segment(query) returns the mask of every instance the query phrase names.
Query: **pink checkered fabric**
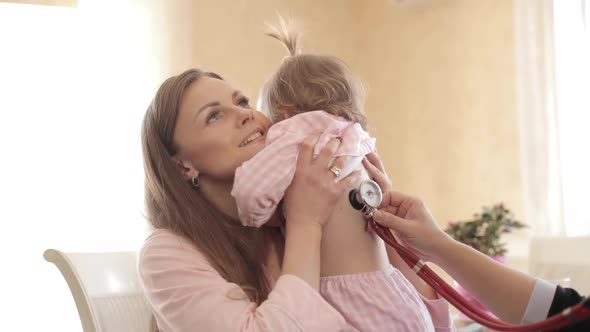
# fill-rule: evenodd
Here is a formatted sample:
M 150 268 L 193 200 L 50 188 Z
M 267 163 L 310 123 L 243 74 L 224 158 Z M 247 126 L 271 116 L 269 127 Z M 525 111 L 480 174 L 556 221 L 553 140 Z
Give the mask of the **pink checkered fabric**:
M 350 326 L 349 330 L 367 332 L 379 331 L 414 332 L 430 331 L 441 332 L 451 332 L 455 330 L 449 310 L 449 304 L 443 299 L 429 300 L 421 296 L 400 271 L 389 265 L 385 270 L 373 272 L 347 275 L 323 277 L 320 280 L 320 292 L 323 298 L 342 314 Z
M 318 154 L 332 138 L 340 137 L 342 141 L 334 156 L 361 157 L 373 151 L 375 147 L 375 139 L 370 137 L 359 124 L 350 122 L 322 111 L 313 111 L 300 114 L 273 125 L 267 133 L 266 147 L 252 158 L 241 165 L 236 171 L 234 183 L 231 193 L 236 200 L 241 223 L 247 226 L 259 227 L 269 220 L 284 195 L 285 191 L 293 180 L 299 148 L 304 139 L 314 133 L 323 132 L 314 148 L 314 154 Z M 356 162 L 360 163 L 362 159 L 356 158 Z M 347 176 L 344 171 L 340 176 Z

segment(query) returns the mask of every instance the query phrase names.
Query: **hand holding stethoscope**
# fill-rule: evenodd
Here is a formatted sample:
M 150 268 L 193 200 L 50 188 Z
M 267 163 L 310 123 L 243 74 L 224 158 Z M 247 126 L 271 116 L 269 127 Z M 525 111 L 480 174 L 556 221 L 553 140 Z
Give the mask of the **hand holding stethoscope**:
M 483 325 L 499 331 L 550 331 L 562 328 L 590 318 L 590 300 L 586 299 L 576 305 L 566 309 L 560 314 L 551 317 L 543 321 L 525 325 L 517 325 L 504 322 L 473 306 L 437 275 L 412 251 L 398 243 L 389 229 L 375 222 L 374 218 L 377 208 L 382 204 L 383 196 L 380 186 L 377 182 L 368 180 L 361 183 L 358 188 L 351 191 L 349 197 L 351 205 L 362 212 L 365 218 L 379 236 L 388 244 L 393 247 L 413 270 L 438 293 L 465 314 L 475 321 Z M 410 228 L 423 226 L 408 220 L 397 217 L 396 214 L 407 217 L 413 213 L 418 215 L 423 214 L 420 219 L 426 219 L 434 224 L 434 220 L 422 202 L 416 199 L 412 199 L 400 193 L 394 195 L 389 190 L 391 186 L 383 170 L 383 166 L 376 154 L 367 156 L 372 159 L 373 165 L 366 160 L 363 163 L 375 180 L 382 183 L 390 195 L 389 200 L 399 200 L 391 204 L 389 222 L 404 224 L 409 234 L 401 234 L 407 242 L 412 240 L 410 233 L 418 234 Z M 411 242 L 409 247 L 426 249 L 423 244 L 430 241 L 422 241 Z M 435 225 L 431 225 L 435 227 L 423 227 L 424 230 L 441 230 Z M 429 234 L 419 234 L 429 239 L 438 237 L 428 237 Z M 375 216 L 379 219 L 384 212 L 380 212 Z M 424 254 L 420 252 L 422 257 L 426 258 Z M 419 239 L 414 234 L 414 239 Z M 510 301 L 510 297 L 505 300 Z

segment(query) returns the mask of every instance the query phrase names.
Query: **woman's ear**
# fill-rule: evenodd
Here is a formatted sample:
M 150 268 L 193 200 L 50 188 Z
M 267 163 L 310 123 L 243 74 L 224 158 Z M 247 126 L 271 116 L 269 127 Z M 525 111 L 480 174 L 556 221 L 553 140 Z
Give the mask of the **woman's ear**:
M 180 156 L 174 155 L 172 159 L 178 170 L 180 172 L 184 179 L 188 181 L 199 176 L 199 173 L 190 161 L 184 160 L 179 157 Z

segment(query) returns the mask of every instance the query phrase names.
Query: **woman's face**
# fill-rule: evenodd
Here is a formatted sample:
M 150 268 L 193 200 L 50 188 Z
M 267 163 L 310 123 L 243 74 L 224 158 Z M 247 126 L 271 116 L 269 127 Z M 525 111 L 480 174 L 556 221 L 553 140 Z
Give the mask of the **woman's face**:
M 200 180 L 204 178 L 215 181 L 221 181 L 233 179 L 236 168 L 251 158 L 264 147 L 266 134 L 270 125 L 269 120 L 261 113 L 255 110 L 249 105 L 248 100 L 241 92 L 235 89 L 225 81 L 209 77 L 202 77 L 186 89 L 182 99 L 174 133 L 174 141 L 178 148 L 176 158 L 182 161 L 182 165 L 188 177 L 199 176 Z

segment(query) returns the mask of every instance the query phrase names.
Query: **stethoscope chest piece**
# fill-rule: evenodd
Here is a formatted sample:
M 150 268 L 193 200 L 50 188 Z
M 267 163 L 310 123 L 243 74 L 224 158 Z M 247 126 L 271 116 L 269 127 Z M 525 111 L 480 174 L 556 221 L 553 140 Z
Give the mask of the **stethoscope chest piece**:
M 350 191 L 349 196 L 349 200 L 353 208 L 362 212 L 365 219 L 370 219 L 373 215 L 382 202 L 383 198 L 383 194 L 379 185 L 375 182 L 371 180 L 366 180 L 361 182 L 358 189 L 354 189 Z

